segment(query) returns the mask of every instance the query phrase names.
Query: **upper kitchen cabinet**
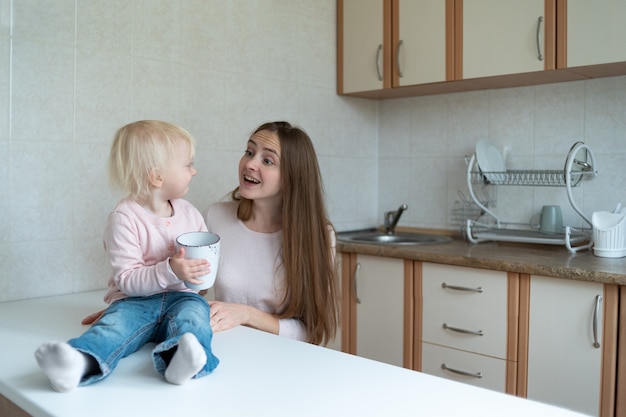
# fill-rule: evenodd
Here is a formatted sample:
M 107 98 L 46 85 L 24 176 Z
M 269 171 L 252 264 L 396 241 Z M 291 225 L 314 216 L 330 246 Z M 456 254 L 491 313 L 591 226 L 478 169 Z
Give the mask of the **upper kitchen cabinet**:
M 364 91 L 379 90 L 390 86 L 390 70 L 389 66 L 390 46 L 389 26 L 390 14 L 389 0 L 338 0 L 337 6 L 338 16 L 338 75 L 338 93 L 351 93 Z
M 452 64 L 453 40 L 452 33 L 447 32 L 448 28 L 452 29 L 452 1 L 430 0 L 393 0 L 392 5 L 392 59 L 391 63 L 393 87 L 439 82 L 451 80 L 453 76 L 452 66 L 448 67 L 448 60 Z
M 337 93 L 374 98 L 381 98 L 393 95 L 396 87 L 401 87 L 439 83 L 453 79 L 453 22 L 454 0 L 337 0 L 338 20 L 337 32 L 338 46 Z
M 626 48 L 620 42 L 626 34 L 626 25 L 619 24 L 626 18 L 626 3 L 620 0 L 601 0 L 594 2 L 582 0 L 337 0 L 337 93 L 343 95 L 379 99 L 406 97 L 494 88 L 504 88 L 626 74 Z
M 455 0 L 456 29 L 457 37 L 455 41 L 456 51 L 455 76 L 457 80 L 541 71 L 554 69 L 554 37 L 555 13 L 554 2 L 549 0 Z
M 626 47 L 623 41 L 626 37 L 626 3 L 622 0 L 596 0 L 592 2 L 587 0 L 557 0 L 558 17 L 557 28 L 557 68 L 567 68 L 590 77 L 625 74 L 626 68 Z

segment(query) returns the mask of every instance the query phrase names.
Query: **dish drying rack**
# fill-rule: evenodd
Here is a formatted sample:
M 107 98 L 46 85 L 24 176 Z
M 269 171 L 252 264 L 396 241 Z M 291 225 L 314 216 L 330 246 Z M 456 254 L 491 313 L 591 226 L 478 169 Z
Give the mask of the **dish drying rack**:
M 512 229 L 504 227 L 505 223 L 477 197 L 474 191 L 474 185 L 479 183 L 501 186 L 521 186 L 566 187 L 568 199 L 572 207 L 591 228 L 592 222 L 578 207 L 573 199 L 572 188 L 579 186 L 582 180 L 589 180 L 597 175 L 596 165 L 593 154 L 590 148 L 582 142 L 577 142 L 570 148 L 563 170 L 509 170 L 502 172 L 489 172 L 481 171 L 476 158 L 476 154 L 472 155 L 467 165 L 467 183 L 470 196 L 476 205 L 495 221 L 495 225 L 482 223 L 478 220 L 466 219 L 465 233 L 468 240 L 473 243 L 493 241 L 563 245 L 572 253 L 591 248 L 593 241 L 591 231 L 578 230 L 566 225 L 563 233 L 555 234 L 544 234 L 537 230 L 527 229 Z

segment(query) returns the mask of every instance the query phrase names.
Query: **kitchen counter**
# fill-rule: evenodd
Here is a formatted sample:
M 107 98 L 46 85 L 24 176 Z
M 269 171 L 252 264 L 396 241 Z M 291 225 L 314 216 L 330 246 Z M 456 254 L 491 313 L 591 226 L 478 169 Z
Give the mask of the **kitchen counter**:
M 410 246 L 390 246 L 337 242 L 337 251 L 342 252 L 349 252 L 408 259 L 420 261 L 522 273 L 611 284 L 626 285 L 626 258 L 603 258 L 594 256 L 592 250 L 584 250 L 574 254 L 570 252 L 563 246 L 492 242 L 473 244 L 456 236 L 451 243 Z
M 44 341 L 64 340 L 80 334 L 86 328 L 79 323 L 81 318 L 103 306 L 101 291 L 12 302 L 0 303 L 0 338 L 3 346 L 0 358 L 0 394 L 4 397 L 0 403 L 0 414 L 9 416 L 24 415 L 15 404 L 34 417 L 163 416 L 183 415 L 187 417 L 216 415 L 221 416 L 370 416 L 381 415 L 400 416 L 431 415 L 444 416 L 581 416 L 574 412 L 436 377 L 242 327 L 214 335 L 213 350 L 222 361 L 213 374 L 180 386 L 168 384 L 153 370 L 149 355 L 151 345 L 122 360 L 113 374 L 104 381 L 66 393 L 57 393 L 50 388 L 46 377 L 37 366 L 32 352 Z

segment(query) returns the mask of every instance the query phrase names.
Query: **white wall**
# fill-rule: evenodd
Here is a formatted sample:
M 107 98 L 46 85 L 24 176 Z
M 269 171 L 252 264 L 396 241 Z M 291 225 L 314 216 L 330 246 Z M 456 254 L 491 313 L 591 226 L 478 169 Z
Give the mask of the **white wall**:
M 103 288 L 108 274 L 100 239 L 107 215 L 119 197 L 107 188 L 105 165 L 112 135 L 119 126 L 136 119 L 159 118 L 182 125 L 198 139 L 197 174 L 188 198 L 201 209 L 222 197 L 236 185 L 236 166 L 250 132 L 262 122 L 278 118 L 303 126 L 315 141 L 325 182 L 330 216 L 339 231 L 380 224 L 383 212 L 406 202 L 410 206 L 400 225 L 454 228 L 449 215 L 459 190 L 464 190 L 464 155 L 471 153 L 477 138 L 488 137 L 507 152 L 510 167 L 560 168 L 571 143 L 582 139 L 594 147 L 602 175 L 576 191 L 587 211 L 607 208 L 626 196 L 620 172 L 624 157 L 626 113 L 626 77 L 555 85 L 455 94 L 380 102 L 336 96 L 335 0 L 12 0 L 0 0 L 0 266 L 0 301 L 13 300 Z M 515 192 L 498 190 L 498 205 L 509 217 L 525 219 L 540 206 L 556 199 L 565 208 L 564 189 L 523 190 L 515 187 Z
M 335 0 L 183 0 L 0 0 L 0 237 L 0 301 L 12 300 L 104 288 L 108 275 L 101 240 L 106 217 L 120 196 L 112 193 L 107 185 L 105 164 L 114 130 L 127 122 L 145 118 L 169 120 L 188 129 L 198 140 L 197 173 L 188 198 L 201 209 L 218 200 L 237 185 L 237 164 L 251 130 L 271 119 L 288 120 L 303 127 L 315 141 L 325 181 L 330 214 L 339 229 L 368 226 L 377 218 L 377 102 L 340 98 L 335 93 Z

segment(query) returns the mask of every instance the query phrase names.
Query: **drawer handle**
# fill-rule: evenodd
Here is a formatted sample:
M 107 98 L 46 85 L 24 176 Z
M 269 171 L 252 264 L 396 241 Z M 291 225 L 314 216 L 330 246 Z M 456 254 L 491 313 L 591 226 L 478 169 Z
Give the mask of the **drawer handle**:
M 601 347 L 598 338 L 598 324 L 600 313 L 600 307 L 602 300 L 602 296 L 597 294 L 595 305 L 593 317 L 593 321 L 592 328 L 594 341 L 593 346 L 596 349 Z
M 539 61 L 543 61 L 542 47 L 541 42 L 541 28 L 543 21 L 543 16 L 540 16 L 538 19 L 536 33 L 536 39 L 537 47 L 538 59 Z
M 383 50 L 383 46 L 381 43 L 378 47 L 376 57 L 376 66 L 377 74 L 379 81 L 383 81 L 383 76 L 381 72 L 381 55 Z
M 446 284 L 444 281 L 441 286 L 445 289 L 448 289 L 460 291 L 473 292 L 482 293 L 484 288 L 480 287 L 474 288 L 468 287 L 458 286 Z
M 354 275 L 354 295 L 356 303 L 360 305 L 361 301 L 358 295 L 357 280 L 358 282 L 359 272 L 361 267 L 361 263 L 357 263 Z
M 403 72 L 401 66 L 400 57 L 400 53 L 401 49 L 403 46 L 403 40 L 399 40 L 397 49 L 396 62 L 398 73 L 399 78 L 402 78 L 403 76 Z
M 481 379 L 483 376 L 482 372 L 478 372 L 476 373 L 464 371 L 448 367 L 445 363 L 442 363 L 441 368 L 442 370 L 451 372 L 459 375 L 471 377 L 479 379 Z
M 450 326 L 447 325 L 447 323 L 443 323 L 442 327 L 447 330 L 453 331 L 458 333 L 474 335 L 479 336 L 483 336 L 484 332 L 481 330 L 475 331 L 458 328 Z

